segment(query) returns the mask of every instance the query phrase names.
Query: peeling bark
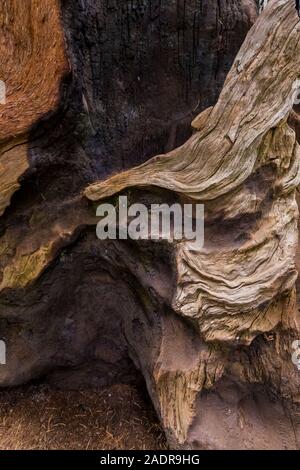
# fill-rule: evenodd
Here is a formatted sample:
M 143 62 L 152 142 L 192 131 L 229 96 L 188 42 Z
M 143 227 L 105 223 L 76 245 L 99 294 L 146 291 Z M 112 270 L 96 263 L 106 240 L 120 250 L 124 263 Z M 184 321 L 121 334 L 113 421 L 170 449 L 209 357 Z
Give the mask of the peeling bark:
M 6 85 L 6 103 L 1 106 L 0 113 L 1 126 L 0 133 L 0 153 L 1 157 L 0 190 L 0 216 L 9 204 L 13 194 L 19 187 L 18 181 L 29 166 L 27 155 L 28 148 L 26 144 L 30 130 L 37 121 L 55 110 L 60 102 L 60 86 L 63 78 L 69 69 L 65 49 L 64 33 L 62 27 L 58 0 L 46 0 L 42 2 L 32 0 L 29 4 L 15 0 L 2 2 L 0 13 L 0 24 L 1 30 L 0 53 L 1 58 L 0 73 L 0 78 Z

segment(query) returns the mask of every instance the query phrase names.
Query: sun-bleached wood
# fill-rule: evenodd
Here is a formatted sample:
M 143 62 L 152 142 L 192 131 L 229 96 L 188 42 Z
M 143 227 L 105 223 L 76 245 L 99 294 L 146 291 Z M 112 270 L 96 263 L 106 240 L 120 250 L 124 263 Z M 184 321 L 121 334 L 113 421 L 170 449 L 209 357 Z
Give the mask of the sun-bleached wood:
M 174 312 L 197 326 L 199 337 L 207 344 L 220 344 L 222 353 L 218 348 L 208 346 L 208 350 L 192 352 L 190 365 L 180 370 L 174 359 L 164 360 L 170 354 L 163 344 L 155 375 L 160 411 L 165 427 L 172 430 L 179 442 L 191 441 L 191 435 L 198 439 L 206 433 L 201 422 L 201 398 L 207 389 L 213 388 L 224 376 L 226 349 L 253 345 L 256 339 L 285 325 L 294 324 L 294 288 L 297 275 L 295 260 L 298 238 L 297 224 L 298 212 L 295 195 L 300 179 L 300 150 L 294 132 L 287 123 L 300 77 L 300 24 L 293 1 L 288 0 L 272 0 L 250 31 L 230 71 L 217 104 L 197 117 L 193 123 L 196 132 L 183 146 L 165 155 L 160 155 L 140 166 L 90 186 L 83 193 L 92 201 L 99 201 L 132 188 L 160 187 L 175 193 L 185 200 L 204 203 L 206 208 L 206 240 L 204 248 L 196 253 L 187 240 L 174 245 L 177 278 L 172 304 Z M 291 346 L 279 337 L 276 349 L 290 350 Z M 269 358 L 262 367 L 261 375 L 268 375 L 272 366 Z M 291 385 L 290 397 L 297 395 L 298 376 Z M 284 358 L 285 366 L 293 376 L 290 356 Z M 238 376 L 245 374 L 245 366 L 239 366 Z M 200 421 L 197 425 L 198 433 L 192 434 L 198 415 Z M 212 362 L 212 371 L 208 374 L 207 369 Z M 228 436 L 228 446 L 234 445 Z

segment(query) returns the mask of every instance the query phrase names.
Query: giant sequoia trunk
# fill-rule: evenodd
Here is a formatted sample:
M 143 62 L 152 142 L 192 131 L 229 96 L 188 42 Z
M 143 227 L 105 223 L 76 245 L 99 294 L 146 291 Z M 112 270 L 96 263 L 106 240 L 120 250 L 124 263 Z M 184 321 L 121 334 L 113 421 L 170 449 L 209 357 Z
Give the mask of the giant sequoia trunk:
M 293 340 L 300 339 L 295 288 L 298 212 L 295 195 L 300 179 L 300 152 L 294 132 L 288 123 L 296 81 L 300 78 L 300 24 L 292 0 L 273 0 L 254 24 L 238 54 L 239 48 L 256 17 L 255 0 L 116 1 L 88 0 L 29 0 L 30 8 L 19 0 L 5 0 L 1 6 L 0 78 L 7 86 L 7 101 L 0 108 L 1 129 L 0 188 L 0 333 L 7 345 L 7 364 L 0 367 L 0 386 L 18 385 L 39 377 L 65 387 L 98 386 L 121 380 L 133 380 L 140 370 L 171 445 L 180 448 L 300 448 L 299 373 L 291 360 Z M 205 247 L 199 252 L 193 251 L 187 239 L 178 243 L 142 241 L 98 241 L 95 232 L 95 206 L 102 200 L 113 202 L 117 193 L 129 196 L 131 202 L 205 203 Z M 289 122 L 298 123 L 295 113 Z

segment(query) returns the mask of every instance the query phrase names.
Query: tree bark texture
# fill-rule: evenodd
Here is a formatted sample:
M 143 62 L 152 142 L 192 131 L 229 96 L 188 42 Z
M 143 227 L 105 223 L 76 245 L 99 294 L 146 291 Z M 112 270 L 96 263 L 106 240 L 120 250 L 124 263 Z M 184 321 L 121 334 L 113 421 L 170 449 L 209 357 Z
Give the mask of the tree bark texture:
M 0 207 L 0 334 L 7 343 L 7 365 L 0 368 L 0 385 L 13 386 L 41 376 L 55 385 L 69 387 L 98 386 L 142 376 L 172 447 L 204 449 L 300 448 L 299 393 L 300 375 L 291 359 L 293 340 L 300 339 L 296 291 L 298 242 L 296 190 L 299 183 L 300 152 L 294 129 L 299 129 L 292 98 L 300 73 L 300 23 L 292 0 L 272 0 L 256 21 L 256 1 L 246 0 L 127 1 L 55 0 L 31 1 L 29 10 L 18 0 L 8 0 L 1 6 L 0 19 L 2 29 L 0 78 L 7 84 L 7 102 L 1 106 Z M 205 203 L 205 246 L 195 253 L 187 239 L 177 243 L 141 241 L 99 241 L 95 234 L 95 207 L 102 201 L 113 202 L 118 194 L 126 194 L 131 202 Z

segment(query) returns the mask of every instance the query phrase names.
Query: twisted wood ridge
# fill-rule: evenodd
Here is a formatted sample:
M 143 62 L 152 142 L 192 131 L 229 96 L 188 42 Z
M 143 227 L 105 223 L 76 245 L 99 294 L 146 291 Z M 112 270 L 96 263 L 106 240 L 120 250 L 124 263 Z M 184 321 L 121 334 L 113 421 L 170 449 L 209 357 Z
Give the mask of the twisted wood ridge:
M 294 323 L 294 287 L 297 276 L 295 257 L 298 237 L 297 230 L 298 209 L 295 198 L 296 188 L 300 181 L 300 150 L 293 131 L 287 123 L 300 73 L 300 22 L 291 0 L 273 0 L 266 8 L 250 31 L 232 67 L 216 105 L 200 114 L 193 123 L 196 132 L 183 146 L 165 155 L 160 155 L 140 166 L 90 186 L 84 193 L 89 200 L 98 201 L 130 188 L 161 187 L 178 194 L 183 198 L 206 204 L 206 241 L 202 251 L 194 252 L 186 240 L 174 246 L 177 280 L 172 302 L 175 313 L 196 323 L 200 337 L 208 344 L 212 342 L 230 346 L 249 345 L 260 335 L 277 329 L 278 325 Z M 180 443 L 195 439 L 203 443 L 209 442 L 209 429 L 214 421 L 211 415 L 206 419 L 205 404 L 199 405 L 199 392 L 210 389 L 223 377 L 227 354 L 214 348 L 192 350 L 189 366 L 175 367 L 176 361 L 169 358 L 171 346 L 163 345 L 154 373 L 164 427 L 172 429 Z M 270 358 L 258 368 L 251 364 L 263 381 L 270 377 L 272 367 Z M 251 375 L 247 367 L 235 365 L 235 373 L 243 377 Z M 224 432 L 230 434 L 232 430 L 227 422 Z M 281 340 L 281 349 L 286 350 L 290 347 Z M 297 380 L 291 388 L 297 396 Z M 277 355 L 282 354 L 277 347 Z
M 272 1 L 250 31 L 231 69 L 217 104 L 199 115 L 192 124 L 197 130 L 188 142 L 171 153 L 159 156 L 138 167 L 88 187 L 84 193 L 91 201 L 98 201 L 128 188 L 158 186 L 205 204 L 207 217 L 206 245 L 200 253 L 193 252 L 186 241 L 176 245 L 177 287 L 172 304 L 177 313 L 197 321 L 200 332 L 206 340 L 241 341 L 248 344 L 259 334 L 275 327 L 282 317 L 287 296 L 294 286 L 297 274 L 294 261 L 297 242 L 297 222 L 298 212 L 294 193 L 300 180 L 300 151 L 293 132 L 286 123 L 292 107 L 292 98 L 297 80 L 300 76 L 300 24 L 291 1 Z M 216 220 L 227 229 L 221 244 L 212 227 Z M 237 228 L 236 222 L 242 217 L 245 223 Z

